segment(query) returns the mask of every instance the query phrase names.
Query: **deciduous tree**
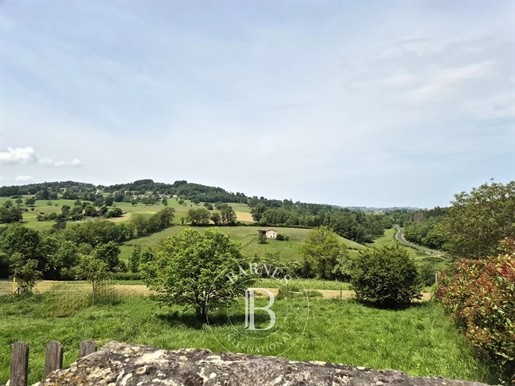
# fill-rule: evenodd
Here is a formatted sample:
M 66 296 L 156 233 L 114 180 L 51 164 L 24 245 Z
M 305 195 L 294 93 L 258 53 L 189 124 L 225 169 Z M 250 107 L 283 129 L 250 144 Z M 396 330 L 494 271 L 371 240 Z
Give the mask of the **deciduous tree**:
M 338 276 L 337 268 L 341 266 L 343 260 L 347 258 L 347 248 L 344 243 L 339 240 L 336 234 L 326 227 L 321 227 L 310 230 L 307 237 L 301 247 L 301 253 L 304 258 L 304 267 L 308 277 L 310 273 L 322 279 L 333 279 Z
M 216 230 L 208 230 L 204 233 L 191 229 L 187 229 L 178 234 L 168 237 L 158 249 L 155 256 L 155 260 L 144 265 L 143 269 L 149 288 L 158 292 L 161 296 L 162 300 L 170 304 L 176 304 L 193 307 L 199 320 L 205 322 L 210 308 L 232 301 L 243 295 L 246 288 L 252 284 L 255 279 L 253 276 L 244 276 L 239 280 L 231 281 L 225 276 L 230 272 L 239 273 L 239 267 L 244 265 L 244 259 L 241 253 L 241 245 L 231 240 L 229 236 Z
M 504 237 L 515 237 L 515 180 L 506 184 L 498 183 L 485 184 L 473 189 L 470 193 L 463 192 L 456 195 L 452 205 L 442 223 L 442 228 L 450 239 L 448 246 L 452 255 L 457 258 L 463 257 L 473 259 L 486 258 L 495 254 L 499 243 Z

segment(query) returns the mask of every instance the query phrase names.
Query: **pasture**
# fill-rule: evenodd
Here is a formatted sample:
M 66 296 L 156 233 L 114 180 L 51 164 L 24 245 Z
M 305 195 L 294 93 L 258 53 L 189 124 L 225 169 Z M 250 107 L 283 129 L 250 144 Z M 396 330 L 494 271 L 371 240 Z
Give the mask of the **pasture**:
M 232 239 L 241 243 L 243 248 L 243 253 L 249 257 L 261 257 L 272 256 L 280 261 L 297 260 L 301 260 L 299 249 L 309 231 L 308 229 L 290 228 L 274 227 L 278 233 L 289 236 L 289 241 L 281 241 L 274 239 L 268 239 L 266 244 L 259 244 L 257 238 L 259 229 L 263 229 L 266 227 L 246 226 L 224 226 L 217 228 L 223 232 L 229 234 Z M 187 228 L 186 226 L 174 226 L 148 236 L 136 239 L 130 240 L 122 244 L 120 258 L 126 261 L 135 245 L 140 245 L 143 247 L 156 247 L 160 241 Z M 366 249 L 367 247 L 349 240 L 340 237 L 340 240 L 346 244 L 349 249 L 349 254 L 357 254 L 359 250 Z M 202 232 L 208 229 L 214 229 L 211 227 L 196 227 L 194 228 Z
M 333 362 L 382 369 L 394 368 L 416 376 L 438 375 L 446 377 L 480 381 L 492 381 L 486 366 L 476 358 L 462 336 L 455 331 L 438 304 L 427 302 L 401 310 L 381 310 L 362 305 L 352 300 L 314 300 L 310 302 L 310 318 L 305 332 L 291 349 L 282 355 L 293 360 L 312 360 Z M 192 312 L 176 307 L 159 308 L 151 298 L 138 295 L 132 292 L 120 291 L 114 296 L 107 297 L 94 306 L 89 305 L 88 295 L 85 291 L 61 292 L 57 290 L 12 301 L 0 297 L 0 332 L 0 383 L 5 383 L 9 376 L 10 345 L 16 341 L 21 340 L 29 344 L 31 351 L 29 382 L 34 383 L 42 379 L 45 343 L 55 339 L 61 341 L 65 347 L 64 362 L 65 366 L 76 360 L 78 343 L 85 339 L 91 339 L 102 345 L 113 340 L 150 345 L 166 349 L 191 348 L 207 348 L 217 352 L 224 350 L 207 326 L 198 324 Z M 230 331 L 232 326 L 220 321 L 212 327 L 218 336 Z M 276 327 L 284 333 L 294 333 L 295 327 L 292 323 Z M 296 307 L 306 307 L 306 303 L 291 298 L 288 303 Z M 278 300 L 274 306 L 286 308 L 286 300 Z
M 63 205 L 74 206 L 75 200 L 70 200 L 61 199 L 57 200 L 37 200 L 34 207 L 34 211 L 23 212 L 24 225 L 39 230 L 50 230 L 55 221 L 38 221 L 36 216 L 40 213 L 50 214 L 51 213 L 61 213 L 61 208 Z M 139 203 L 133 206 L 132 204 L 124 202 L 119 202 L 114 205 L 121 208 L 124 213 L 123 217 L 108 219 L 108 221 L 121 222 L 129 220 L 133 213 L 148 214 L 153 214 L 166 207 L 161 203 L 154 205 L 146 205 Z M 174 224 L 181 224 L 181 219 L 186 217 L 189 209 L 196 208 L 203 208 L 203 204 L 195 205 L 190 200 L 185 200 L 183 205 L 180 205 L 176 199 L 170 198 L 167 205 L 175 209 L 175 213 Z M 237 220 L 247 224 L 253 222 L 249 207 L 245 204 L 235 203 L 229 203 L 233 208 L 237 215 Z M 5 197 L 0 197 L 0 205 L 3 205 L 9 198 Z M 20 208 L 27 208 L 23 203 Z M 27 196 L 22 199 L 27 198 L 31 196 Z M 69 225 L 74 222 L 68 222 Z

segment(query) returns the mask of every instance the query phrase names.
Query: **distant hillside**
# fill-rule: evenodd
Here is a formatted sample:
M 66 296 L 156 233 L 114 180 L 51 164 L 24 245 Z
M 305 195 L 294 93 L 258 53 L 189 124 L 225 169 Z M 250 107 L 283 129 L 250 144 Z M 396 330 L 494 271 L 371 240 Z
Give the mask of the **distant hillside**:
M 209 222 L 209 208 L 221 208 L 217 203 L 238 203 L 248 205 L 253 221 L 262 226 L 297 228 L 312 228 L 320 226 L 327 226 L 341 236 L 359 243 L 368 243 L 383 235 L 385 228 L 390 228 L 393 223 L 393 217 L 380 213 L 368 214 L 363 210 L 352 210 L 324 204 L 303 203 L 299 201 L 270 199 L 254 196 L 250 197 L 240 192 L 232 193 L 221 188 L 183 181 L 176 181 L 172 184 L 155 182 L 149 178 L 128 183 L 106 186 L 89 184 L 70 181 L 10 186 L 0 188 L 0 196 L 13 198 L 25 195 L 33 196 L 37 200 L 54 200 L 61 199 L 87 201 L 91 203 L 90 212 L 106 210 L 118 203 L 153 205 L 164 201 L 166 205 L 169 199 L 175 199 L 178 205 L 184 205 L 184 200 L 189 200 L 195 206 L 203 202 L 206 208 L 194 209 L 190 216 L 199 216 Z
M 246 203 L 247 197 L 242 193 L 232 193 L 218 187 L 214 187 L 183 181 L 176 181 L 172 184 L 156 182 L 150 179 L 144 179 L 124 184 L 118 184 L 107 186 L 85 183 L 69 181 L 59 182 L 50 182 L 13 186 L 5 186 L 0 188 L 0 197 L 12 197 L 24 195 L 37 195 L 42 199 L 46 199 L 53 198 L 57 194 L 66 199 L 80 199 L 94 201 L 97 194 L 101 194 L 110 193 L 114 196 L 143 195 L 160 194 L 181 196 L 185 199 L 196 200 L 203 202 L 237 202 Z M 115 200 L 116 201 L 123 201 L 123 199 Z
M 349 209 L 353 211 L 374 212 L 386 212 L 401 211 L 405 211 L 414 212 L 422 209 L 414 207 L 388 207 L 384 208 L 372 207 L 364 207 L 348 206 L 346 207 L 342 207 Z

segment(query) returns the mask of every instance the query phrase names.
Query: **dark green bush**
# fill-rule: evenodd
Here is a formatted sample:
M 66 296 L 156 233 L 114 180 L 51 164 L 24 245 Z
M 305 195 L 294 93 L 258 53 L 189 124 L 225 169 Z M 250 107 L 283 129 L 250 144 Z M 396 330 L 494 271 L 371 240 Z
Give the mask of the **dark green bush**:
M 395 245 L 393 246 L 386 246 L 379 248 L 370 249 L 360 253 L 359 257 L 354 260 L 351 269 L 351 284 L 356 293 L 357 300 L 368 302 L 381 307 L 396 307 L 410 303 L 414 299 L 420 299 L 422 287 L 420 277 L 415 259 L 411 257 L 408 251 L 404 248 Z

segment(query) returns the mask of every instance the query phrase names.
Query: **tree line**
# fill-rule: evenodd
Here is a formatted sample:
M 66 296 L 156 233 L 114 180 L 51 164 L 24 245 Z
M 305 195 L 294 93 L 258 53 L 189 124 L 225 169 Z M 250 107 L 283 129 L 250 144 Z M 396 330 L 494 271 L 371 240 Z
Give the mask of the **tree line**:
M 251 209 L 251 213 L 255 222 L 264 226 L 276 226 L 313 228 L 322 226 L 326 226 L 342 237 L 361 243 L 368 243 L 384 234 L 384 230 L 392 227 L 393 222 L 390 216 L 379 214 L 369 214 L 344 208 L 337 208 L 332 206 L 326 205 L 296 203 L 286 200 L 282 201 L 261 199 L 252 203 L 258 202 Z
M 77 279 L 76 272 L 72 269 L 79 263 L 82 256 L 93 256 L 105 264 L 107 272 L 124 272 L 128 270 L 125 263 L 119 260 L 119 244 L 125 241 L 150 234 L 171 226 L 175 215 L 173 208 L 167 207 L 152 215 L 148 216 L 140 214 L 134 214 L 129 221 L 118 224 L 104 220 L 92 220 L 70 225 L 64 229 L 53 229 L 46 231 L 39 231 L 25 227 L 21 224 L 12 224 L 8 226 L 0 227 L 0 277 L 7 277 L 15 276 L 28 287 L 39 278 L 50 279 Z

